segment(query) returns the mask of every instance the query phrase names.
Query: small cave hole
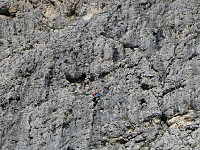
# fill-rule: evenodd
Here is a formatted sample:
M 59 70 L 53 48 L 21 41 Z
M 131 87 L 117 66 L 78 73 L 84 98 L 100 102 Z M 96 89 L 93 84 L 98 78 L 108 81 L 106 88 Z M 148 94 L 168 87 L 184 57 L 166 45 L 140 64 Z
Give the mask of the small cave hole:
M 153 36 L 156 36 L 158 34 L 155 32 L 153 32 Z
M 143 98 L 141 99 L 140 99 L 139 103 L 140 101 L 140 105 L 142 105 L 146 103 L 145 99 Z
M 51 111 L 55 112 L 59 109 L 55 108 Z
M 17 140 L 13 140 L 12 142 L 16 144 L 16 143 L 20 142 Z
M 103 30 L 102 32 L 101 30 L 100 35 L 105 36 L 106 36 L 106 34 Z
M 100 108 L 100 111 L 104 111 L 104 108 Z
M 142 89 L 145 90 L 149 90 L 150 88 L 150 86 L 148 84 L 144 83 L 142 83 L 141 86 Z
M 86 75 L 85 73 L 78 74 L 72 75 L 68 74 L 70 73 L 65 73 L 65 76 L 66 80 L 67 80 L 71 83 L 80 83 L 84 81 L 85 81 Z
M 68 113 L 71 113 L 72 115 L 73 111 L 72 109 L 67 110 L 70 112 Z
M 168 126 L 169 126 L 168 123 L 167 119 L 168 121 L 168 119 L 166 115 L 162 112 L 160 120 L 165 124 Z
M 68 63 L 70 62 L 66 59 L 65 58 L 64 63 Z
M 117 10 L 121 8 L 122 6 L 123 5 L 118 5 L 117 8 Z
M 7 106 L 6 103 L 1 103 L 0 106 L 2 110 L 5 110 Z
M 141 76 L 137 76 L 137 77 L 140 81 L 142 78 Z

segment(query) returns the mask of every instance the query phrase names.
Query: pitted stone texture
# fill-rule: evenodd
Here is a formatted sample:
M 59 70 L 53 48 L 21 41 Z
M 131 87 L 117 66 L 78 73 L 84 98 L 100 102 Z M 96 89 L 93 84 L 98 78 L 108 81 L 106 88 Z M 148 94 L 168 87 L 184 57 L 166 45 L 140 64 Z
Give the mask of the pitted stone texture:
M 35 0 L 2 0 L 0 4 L 0 125 L 0 149 L 8 150 L 12 149 L 57 150 L 88 150 L 92 149 L 101 150 L 129 149 L 127 150 L 152 149 L 192 149 L 196 150 L 200 149 L 199 141 L 200 111 L 199 97 L 200 91 L 200 38 L 199 1 L 171 0 L 167 1 L 149 0 L 132 1 L 128 0 L 106 0 L 72 0 L 68 1 L 54 0 L 45 0 L 41 1 Z M 101 98 L 96 107 L 91 110 L 90 105 L 93 91 L 97 91 L 101 94 Z

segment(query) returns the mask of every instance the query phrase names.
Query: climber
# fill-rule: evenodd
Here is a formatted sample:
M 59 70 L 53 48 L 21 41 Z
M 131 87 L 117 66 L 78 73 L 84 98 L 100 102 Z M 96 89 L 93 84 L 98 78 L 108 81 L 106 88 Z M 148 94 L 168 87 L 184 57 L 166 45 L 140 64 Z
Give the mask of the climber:
M 100 94 L 96 92 L 94 92 L 92 93 L 93 99 L 92 98 L 93 107 L 92 105 L 93 108 L 97 105 L 98 101 L 99 99 L 100 101 Z
M 98 98 L 99 99 L 100 98 L 100 94 L 96 92 L 94 92 L 92 93 L 93 97 L 94 98 Z

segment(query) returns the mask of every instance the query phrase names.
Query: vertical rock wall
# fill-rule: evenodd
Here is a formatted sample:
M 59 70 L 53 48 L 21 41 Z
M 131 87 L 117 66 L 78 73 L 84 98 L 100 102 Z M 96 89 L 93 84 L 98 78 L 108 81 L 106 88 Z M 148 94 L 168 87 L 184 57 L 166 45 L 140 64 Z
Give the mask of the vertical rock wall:
M 0 0 L 0 149 L 5 150 L 99 150 L 160 150 L 181 150 L 185 149 L 200 150 L 200 102 L 200 17 L 200 0 L 138 0 L 71 0 L 67 1 L 57 0 Z M 92 99 L 91 92 L 98 91 L 101 95 L 101 99 L 93 110 L 88 107 Z

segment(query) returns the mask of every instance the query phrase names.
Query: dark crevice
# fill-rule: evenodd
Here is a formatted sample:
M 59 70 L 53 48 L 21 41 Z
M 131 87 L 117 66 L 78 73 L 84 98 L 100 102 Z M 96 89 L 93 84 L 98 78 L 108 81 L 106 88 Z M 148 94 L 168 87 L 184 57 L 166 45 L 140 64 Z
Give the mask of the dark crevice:
M 139 100 L 140 105 L 142 105 L 146 103 L 145 99 L 143 98 Z
M 165 89 L 167 90 L 163 91 L 163 96 L 169 93 L 170 93 L 175 90 L 175 87 L 171 87 L 173 88 Z
M 162 122 L 168 126 L 169 126 L 168 119 L 166 115 L 162 112 L 161 116 L 160 117 L 161 122 Z
M 105 8 L 106 4 L 104 3 L 102 3 L 100 8 L 103 9 Z
M 68 110 L 71 115 L 73 112 L 73 111 L 74 110 L 70 109 Z
M 88 78 L 90 82 L 91 82 L 95 81 L 95 77 L 92 73 L 89 78 Z
M 152 64 L 151 65 L 151 70 L 152 68 L 155 72 L 159 72 L 157 69 L 156 70 Z
M 54 1 L 50 0 L 50 3 L 55 7 L 56 6 Z
M 158 29 L 157 32 L 153 32 L 154 37 L 155 35 L 155 41 L 156 39 L 155 43 L 158 49 L 159 47 L 159 45 L 161 41 L 164 37 L 163 33 L 163 29 Z
M 63 122 L 62 127 L 64 129 L 66 129 L 70 127 L 69 122 Z
M 96 108 L 93 112 L 92 117 L 92 124 L 91 122 L 92 129 L 94 127 L 95 117 L 96 115 L 97 117 L 97 111 Z
M 141 86 L 142 89 L 145 90 L 150 90 L 152 87 L 149 85 L 145 83 L 142 83 Z
M 80 73 L 82 74 L 77 73 L 73 75 L 68 74 L 70 73 L 65 73 L 65 76 L 66 80 L 67 80 L 71 83 L 80 83 L 84 82 L 86 78 L 86 74 L 84 73 Z
M 140 4 L 143 6 L 147 5 L 149 3 L 147 2 L 141 2 Z
M 164 84 L 162 84 L 162 87 L 165 83 L 165 80 L 169 74 L 170 72 L 171 67 L 173 64 L 176 58 L 176 55 L 174 54 L 175 57 L 171 57 L 169 61 L 170 61 L 164 72 L 162 77 L 160 77 L 160 81 L 163 81 Z
M 5 104 L 7 103 L 1 103 L 0 106 L 2 110 L 5 110 L 7 108 L 8 104 L 9 103 Z
M 59 109 L 57 108 L 55 108 L 51 111 L 55 112 Z
M 83 72 L 78 79 L 79 82 L 81 82 L 85 80 L 86 76 L 85 72 L 84 74 Z
M 113 52 L 113 61 L 114 63 L 118 61 L 119 59 L 119 53 L 117 49 L 115 48 Z
M 123 47 L 125 48 L 129 48 L 133 50 L 135 48 L 139 48 L 139 45 L 133 45 L 126 43 L 127 44 L 123 43 Z
M 75 149 L 69 146 L 68 145 L 67 150 L 75 150 Z
M 65 76 L 66 80 L 67 80 L 71 83 L 75 83 L 76 81 L 70 74 L 66 73 L 65 72 Z
M 117 7 L 117 11 L 119 9 L 121 9 L 122 5 L 118 5 Z
M 180 85 L 167 89 L 163 91 L 163 96 L 176 90 L 176 89 L 183 88 L 187 85 L 184 85 L 180 84 Z
M 16 18 L 16 13 L 11 13 L 9 12 L 9 8 L 0 8 L 0 15 L 1 15 L 14 18 L 15 16 Z
M 106 33 L 103 31 L 101 31 L 100 34 L 101 35 L 105 37 L 106 37 Z
M 71 17 L 71 16 L 75 15 L 76 11 L 75 12 L 75 8 L 71 8 L 67 14 L 66 12 L 67 17 Z
M 69 62 L 67 58 L 66 60 L 65 58 L 64 63 L 67 63 L 68 65 Z
M 141 76 L 137 76 L 137 77 L 140 81 L 142 78 Z
M 13 101 L 17 101 L 17 102 L 21 100 L 21 98 L 19 97 L 12 97 L 7 100 L 9 100 L 9 104 Z
M 194 53 L 188 58 L 188 60 L 192 60 L 193 58 L 198 56 L 200 54 Z
M 128 141 L 124 139 L 118 139 L 114 142 L 121 144 L 123 144 L 123 145 L 127 143 Z
M 200 128 L 199 127 L 198 125 L 194 125 L 192 126 L 186 126 L 185 128 L 186 132 L 188 130 L 194 131 Z

